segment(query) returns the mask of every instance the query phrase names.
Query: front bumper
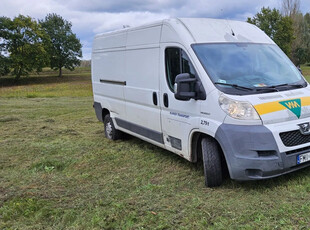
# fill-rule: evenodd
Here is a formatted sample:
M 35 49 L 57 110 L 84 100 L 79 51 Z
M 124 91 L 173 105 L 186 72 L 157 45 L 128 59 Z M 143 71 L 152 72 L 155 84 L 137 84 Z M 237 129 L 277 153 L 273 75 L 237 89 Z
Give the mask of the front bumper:
M 253 180 L 271 178 L 297 170 L 305 167 L 310 166 L 310 161 L 302 164 L 297 164 L 297 156 L 303 153 L 310 152 L 310 143 L 305 144 L 288 148 L 284 148 L 281 139 L 277 137 L 280 134 L 276 130 L 272 132 L 269 127 L 261 125 L 246 126 L 240 125 L 222 124 L 217 131 L 215 137 L 222 147 L 224 153 L 231 178 L 237 180 Z

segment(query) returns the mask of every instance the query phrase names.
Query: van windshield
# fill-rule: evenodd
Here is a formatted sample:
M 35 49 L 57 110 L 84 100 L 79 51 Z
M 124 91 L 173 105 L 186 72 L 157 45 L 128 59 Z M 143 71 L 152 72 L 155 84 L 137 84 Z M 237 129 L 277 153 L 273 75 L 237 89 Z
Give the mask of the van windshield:
M 304 80 L 300 72 L 282 51 L 276 45 L 268 44 L 240 43 L 218 43 L 216 44 L 194 44 L 192 46 L 201 63 L 209 76 L 218 89 L 229 94 L 251 94 L 280 91 L 304 87 L 308 84 Z

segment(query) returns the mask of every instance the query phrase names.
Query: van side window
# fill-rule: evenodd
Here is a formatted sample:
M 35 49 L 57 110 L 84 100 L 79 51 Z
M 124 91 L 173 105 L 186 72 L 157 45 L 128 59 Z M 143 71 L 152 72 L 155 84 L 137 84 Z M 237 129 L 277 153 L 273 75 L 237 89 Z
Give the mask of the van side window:
M 172 92 L 174 92 L 174 85 L 176 76 L 181 73 L 188 73 L 194 78 L 196 74 L 196 73 L 190 60 L 186 53 L 181 49 L 179 48 L 166 48 L 165 53 L 165 60 L 166 72 L 167 82 L 169 87 Z

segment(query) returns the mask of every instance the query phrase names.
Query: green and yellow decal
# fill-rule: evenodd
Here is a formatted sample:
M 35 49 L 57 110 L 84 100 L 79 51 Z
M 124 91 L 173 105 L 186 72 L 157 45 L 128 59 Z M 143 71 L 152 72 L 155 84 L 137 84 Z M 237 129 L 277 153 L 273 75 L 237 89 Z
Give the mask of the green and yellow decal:
M 300 97 L 302 98 L 297 98 L 286 100 L 280 101 L 276 101 L 260 104 L 254 106 L 259 115 L 262 115 L 287 109 L 294 113 L 298 118 L 300 118 L 301 112 L 301 107 L 310 105 L 310 97 Z

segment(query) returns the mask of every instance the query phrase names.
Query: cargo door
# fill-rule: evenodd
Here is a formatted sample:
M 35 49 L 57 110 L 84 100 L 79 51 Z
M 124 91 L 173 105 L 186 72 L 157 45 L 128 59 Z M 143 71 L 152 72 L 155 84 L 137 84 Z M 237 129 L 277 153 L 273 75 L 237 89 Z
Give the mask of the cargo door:
M 122 120 L 117 120 L 117 124 L 121 127 L 132 132 L 133 135 L 137 135 L 141 138 L 163 147 L 163 140 L 161 128 L 159 98 L 159 42 L 161 27 L 157 26 L 128 31 L 127 43 L 125 56 L 126 62 L 126 84 L 124 88 L 124 95 L 126 103 L 126 119 Z

